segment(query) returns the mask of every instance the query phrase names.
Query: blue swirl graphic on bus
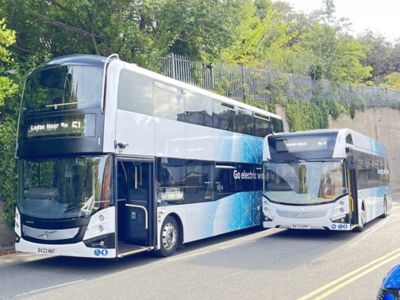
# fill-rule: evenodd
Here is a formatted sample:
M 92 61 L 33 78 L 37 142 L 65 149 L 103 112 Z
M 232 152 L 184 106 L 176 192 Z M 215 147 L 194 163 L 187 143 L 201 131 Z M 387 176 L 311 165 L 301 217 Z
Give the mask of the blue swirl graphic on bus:
M 262 161 L 263 139 L 259 137 L 249 136 L 246 135 L 228 132 L 224 132 L 224 134 L 217 139 L 215 145 L 218 149 L 216 161 L 229 161 L 249 163 L 259 163 Z

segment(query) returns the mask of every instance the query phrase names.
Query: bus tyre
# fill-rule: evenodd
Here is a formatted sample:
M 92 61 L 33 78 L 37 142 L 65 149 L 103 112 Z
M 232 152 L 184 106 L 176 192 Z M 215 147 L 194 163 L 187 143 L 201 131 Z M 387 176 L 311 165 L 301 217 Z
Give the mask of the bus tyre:
M 178 246 L 180 240 L 180 236 L 179 228 L 177 222 L 173 216 L 167 216 L 162 225 L 160 233 L 160 249 L 155 251 L 156 256 L 165 257 L 172 255 L 176 250 Z
M 385 196 L 384 205 L 384 211 L 382 215 L 379 217 L 383 218 L 386 218 L 388 216 L 388 212 L 387 203 L 386 197 Z
M 360 217 L 360 221 L 358 227 L 356 229 L 357 232 L 362 232 L 364 229 L 366 221 L 366 214 L 364 206 L 362 206 L 361 211 Z

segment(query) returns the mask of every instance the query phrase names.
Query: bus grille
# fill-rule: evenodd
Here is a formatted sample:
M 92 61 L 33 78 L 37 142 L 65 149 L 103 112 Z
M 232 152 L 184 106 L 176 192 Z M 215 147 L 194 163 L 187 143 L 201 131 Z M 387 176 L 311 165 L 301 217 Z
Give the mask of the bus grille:
M 288 218 L 307 219 L 319 218 L 323 217 L 326 213 L 327 212 L 322 210 L 314 211 L 303 211 L 305 212 L 299 211 L 292 211 L 276 210 L 277 214 L 281 217 Z

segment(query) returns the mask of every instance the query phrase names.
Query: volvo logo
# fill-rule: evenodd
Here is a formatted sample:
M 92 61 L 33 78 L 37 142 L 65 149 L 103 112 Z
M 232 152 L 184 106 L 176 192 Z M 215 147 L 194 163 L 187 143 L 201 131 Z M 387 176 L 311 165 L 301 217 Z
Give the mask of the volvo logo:
M 51 231 L 44 231 L 44 233 L 36 237 L 41 238 L 46 238 L 50 237 L 48 236 L 57 232 L 58 231 L 55 230 Z

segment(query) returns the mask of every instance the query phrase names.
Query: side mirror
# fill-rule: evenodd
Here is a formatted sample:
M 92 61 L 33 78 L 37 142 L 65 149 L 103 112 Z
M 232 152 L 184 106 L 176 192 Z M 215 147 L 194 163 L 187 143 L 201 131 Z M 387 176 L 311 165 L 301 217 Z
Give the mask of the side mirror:
M 347 161 L 347 168 L 350 170 L 355 170 L 356 168 L 356 163 L 355 165 L 354 157 L 348 157 L 346 163 Z
M 355 160 L 354 158 L 352 149 L 348 147 L 346 147 L 346 151 L 347 159 L 346 161 L 347 167 L 349 170 L 354 170 L 356 169 L 356 165 Z

